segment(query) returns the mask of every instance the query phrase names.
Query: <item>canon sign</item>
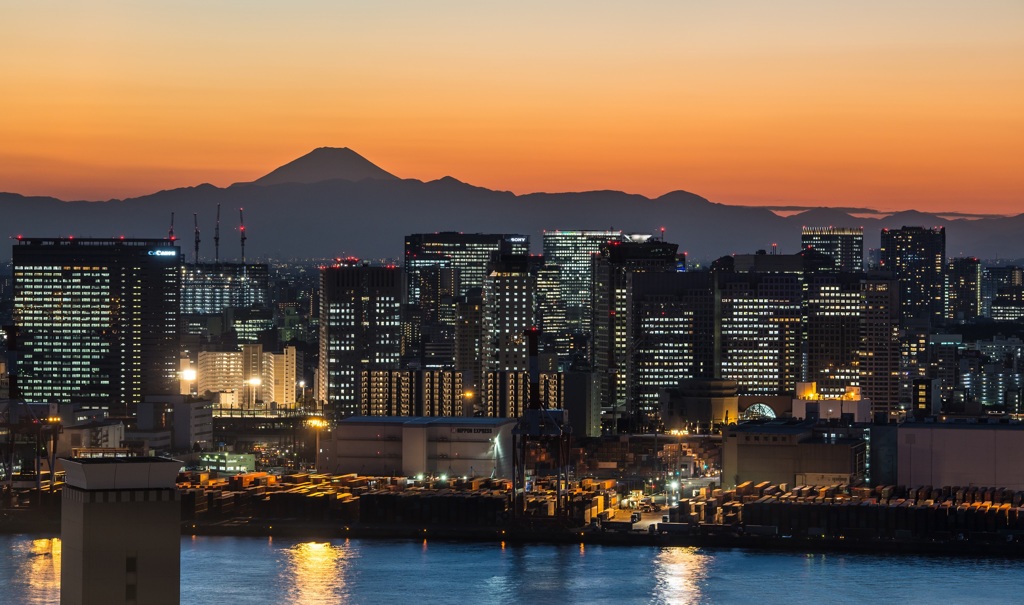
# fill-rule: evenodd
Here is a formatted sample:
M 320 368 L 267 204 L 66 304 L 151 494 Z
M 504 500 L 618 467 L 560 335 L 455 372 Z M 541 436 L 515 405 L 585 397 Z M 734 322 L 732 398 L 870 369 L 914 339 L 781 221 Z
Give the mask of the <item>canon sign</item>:
M 154 256 L 164 256 L 168 257 L 173 256 L 177 256 L 177 250 L 150 250 L 147 255 Z

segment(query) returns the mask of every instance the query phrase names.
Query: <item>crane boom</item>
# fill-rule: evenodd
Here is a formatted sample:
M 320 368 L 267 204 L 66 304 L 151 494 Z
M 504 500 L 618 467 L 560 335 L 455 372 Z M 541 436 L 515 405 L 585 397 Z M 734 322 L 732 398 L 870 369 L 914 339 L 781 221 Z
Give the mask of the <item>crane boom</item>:
M 200 235 L 200 229 L 198 223 L 197 213 L 194 213 L 194 261 L 197 265 L 199 262 L 199 257 Z
M 246 235 L 245 230 L 243 208 L 239 208 L 240 222 L 240 232 L 241 254 L 241 261 L 244 266 L 245 263 L 245 249 Z
M 215 254 L 215 263 L 219 265 L 219 251 L 220 229 L 220 205 L 218 202 L 217 208 L 215 228 L 214 234 Z

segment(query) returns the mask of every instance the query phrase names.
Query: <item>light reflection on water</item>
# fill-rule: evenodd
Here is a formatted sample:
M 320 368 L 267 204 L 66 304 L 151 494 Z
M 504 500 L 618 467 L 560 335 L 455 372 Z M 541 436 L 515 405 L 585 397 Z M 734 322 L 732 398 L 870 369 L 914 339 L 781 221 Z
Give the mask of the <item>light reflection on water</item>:
M 348 598 L 349 594 L 346 585 L 351 549 L 345 544 L 334 544 L 327 542 L 304 542 L 288 547 L 285 553 L 285 564 L 281 570 L 281 584 L 287 588 L 289 602 L 307 604 L 334 603 Z
M 871 602 L 897 595 L 913 595 L 913 602 L 954 603 L 1018 603 L 1020 587 L 1024 585 L 1024 567 L 1014 560 L 787 553 L 683 548 L 628 547 L 570 544 L 564 546 L 502 543 L 462 543 L 437 540 L 301 540 L 278 538 L 184 537 L 181 543 L 182 604 L 244 603 L 248 605 L 291 603 L 305 605 L 352 603 L 363 605 L 412 602 L 416 605 L 439 603 L 559 604 L 608 603 L 619 605 L 638 603 L 696 605 L 751 602 L 786 602 L 792 605 Z M 59 601 L 60 539 L 0 534 L 0 605 L 57 605 Z
M 0 557 L 7 562 L 0 570 L 0 602 L 6 603 L 6 595 L 17 594 L 20 599 L 14 603 L 29 605 L 39 605 L 59 602 L 61 550 L 61 540 L 57 538 L 43 538 L 24 536 L 0 537 L 0 549 L 3 553 Z M 15 538 L 11 541 L 4 541 L 3 538 Z M 9 564 L 11 573 L 6 573 Z
M 685 604 L 702 602 L 703 592 L 703 584 L 706 579 L 708 566 L 711 556 L 705 552 L 689 547 L 671 547 L 662 549 L 654 559 L 655 579 L 650 600 L 655 603 Z

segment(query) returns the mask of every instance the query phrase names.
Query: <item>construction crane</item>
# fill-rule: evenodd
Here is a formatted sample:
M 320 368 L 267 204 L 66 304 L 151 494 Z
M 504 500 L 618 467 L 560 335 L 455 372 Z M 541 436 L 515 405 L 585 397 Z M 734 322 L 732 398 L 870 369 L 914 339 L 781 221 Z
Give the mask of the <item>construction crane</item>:
M 195 264 L 199 265 L 199 259 L 200 235 L 200 229 L 198 226 L 198 222 L 197 213 L 194 213 L 194 260 Z
M 245 249 L 246 235 L 245 230 L 243 208 L 239 208 L 240 222 L 240 232 L 241 254 L 241 261 L 244 266 L 245 264 Z
M 219 265 L 219 261 L 220 219 L 220 205 L 218 202 L 217 207 L 215 229 L 214 233 L 215 255 L 215 263 Z

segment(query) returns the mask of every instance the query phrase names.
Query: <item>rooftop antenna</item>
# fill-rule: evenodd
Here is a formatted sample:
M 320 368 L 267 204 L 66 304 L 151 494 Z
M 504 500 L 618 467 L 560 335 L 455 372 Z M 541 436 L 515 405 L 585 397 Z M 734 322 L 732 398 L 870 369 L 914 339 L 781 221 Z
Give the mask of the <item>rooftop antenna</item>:
M 660 229 L 661 241 L 664 242 L 665 240 L 665 232 L 666 230 L 664 226 L 663 225 Z
M 245 263 L 245 249 L 246 235 L 245 230 L 243 208 L 239 208 L 240 220 L 240 232 L 241 254 L 241 261 L 244 266 Z
M 199 265 L 199 257 L 200 235 L 200 230 L 198 226 L 198 222 L 197 213 L 194 213 L 194 260 L 195 264 Z
M 220 203 L 217 204 L 216 221 L 214 234 L 215 254 L 215 263 L 219 265 L 219 244 L 220 234 L 219 236 L 220 228 Z
M 174 231 L 174 218 L 175 214 L 172 210 L 171 215 L 170 227 L 168 233 L 168 240 L 172 242 L 176 240 L 176 237 Z

